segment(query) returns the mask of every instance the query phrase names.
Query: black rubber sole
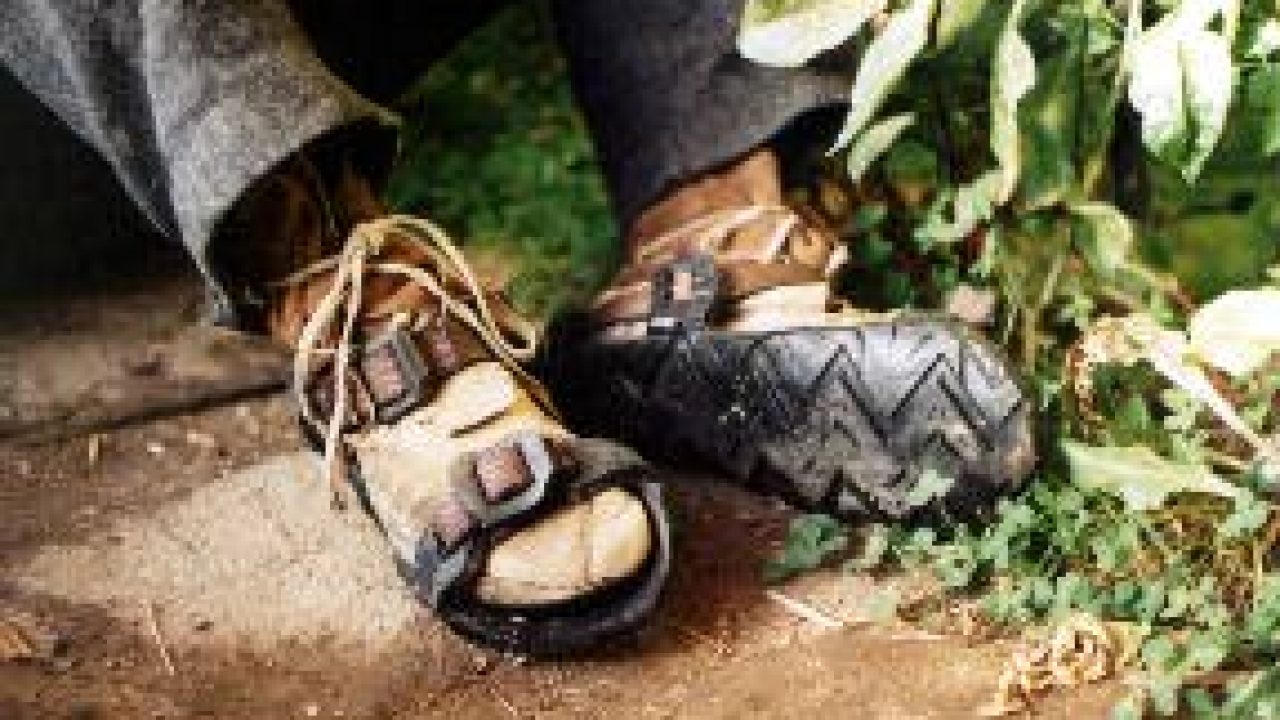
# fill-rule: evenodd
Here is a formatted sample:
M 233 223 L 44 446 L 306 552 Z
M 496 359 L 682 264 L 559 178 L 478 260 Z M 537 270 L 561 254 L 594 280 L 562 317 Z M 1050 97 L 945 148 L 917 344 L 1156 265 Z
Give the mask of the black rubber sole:
M 579 330 L 581 323 L 564 321 L 553 333 L 538 367 L 572 428 L 581 434 L 608 437 L 630 443 L 656 463 L 693 459 L 760 490 L 780 495 L 801 508 L 847 519 L 905 519 L 940 511 L 966 517 L 983 513 L 997 497 L 1021 486 L 1035 463 L 1031 406 L 999 352 L 969 329 L 949 319 L 914 317 L 844 328 L 805 328 L 768 332 L 695 331 L 653 335 L 637 340 L 609 343 Z M 931 470 L 952 482 L 920 487 L 920 480 Z

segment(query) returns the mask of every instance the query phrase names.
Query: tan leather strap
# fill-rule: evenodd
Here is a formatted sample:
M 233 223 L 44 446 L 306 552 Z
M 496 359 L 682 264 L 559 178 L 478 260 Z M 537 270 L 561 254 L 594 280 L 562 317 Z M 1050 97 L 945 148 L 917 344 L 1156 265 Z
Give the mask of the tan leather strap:
M 637 252 L 637 257 L 618 275 L 611 287 L 599 296 L 592 311 L 603 324 L 649 322 L 669 308 L 682 286 L 700 273 L 693 268 L 706 257 L 713 265 L 715 296 L 712 306 L 731 314 L 733 305 L 754 295 L 781 287 L 825 283 L 838 256 L 836 239 L 816 223 L 783 206 L 750 206 L 705 216 L 652 241 Z M 664 285 L 667 276 L 676 278 L 671 288 Z

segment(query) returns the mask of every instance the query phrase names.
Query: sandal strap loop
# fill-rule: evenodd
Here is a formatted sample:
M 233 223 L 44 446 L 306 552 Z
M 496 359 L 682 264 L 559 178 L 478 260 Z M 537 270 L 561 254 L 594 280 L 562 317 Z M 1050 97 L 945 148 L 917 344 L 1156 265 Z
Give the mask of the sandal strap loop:
M 649 328 L 650 333 L 661 334 L 682 331 L 697 331 L 705 328 L 716 301 L 718 278 L 714 259 L 708 254 L 701 254 L 675 261 L 658 270 L 653 279 Z
M 402 327 L 396 327 L 362 349 L 355 364 L 373 401 L 376 420 L 381 423 L 393 423 L 426 401 L 442 385 L 444 374 L 423 357 L 410 333 Z

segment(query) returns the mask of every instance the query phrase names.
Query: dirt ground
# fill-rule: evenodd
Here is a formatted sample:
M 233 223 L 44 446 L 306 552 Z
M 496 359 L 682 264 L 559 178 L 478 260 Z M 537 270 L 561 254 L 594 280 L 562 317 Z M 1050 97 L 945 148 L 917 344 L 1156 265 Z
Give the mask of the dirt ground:
M 199 326 L 200 284 L 187 272 L 0 301 L 0 608 L 28 613 L 62 639 L 57 653 L 41 661 L 0 664 L 0 718 L 403 718 L 716 717 L 967 718 L 988 698 L 1008 648 L 996 642 L 976 646 L 870 620 L 874 601 L 892 581 L 830 573 L 807 578 L 775 590 L 842 622 L 841 628 L 807 619 L 760 584 L 759 564 L 777 546 L 787 519 L 786 509 L 701 477 L 680 477 L 676 494 L 682 511 L 678 568 L 661 616 L 645 635 L 579 660 L 537 664 L 481 652 L 453 638 L 404 593 L 374 527 L 356 511 L 334 512 L 309 456 L 301 452 L 286 397 L 277 392 L 280 359 L 259 345 Z M 1113 687 L 1050 697 L 1036 709 L 1039 717 L 1107 718 Z M 149 419 L 146 407 L 182 408 L 173 398 L 232 398 L 196 411 Z M 125 419 L 129 426 L 98 432 L 93 427 Z

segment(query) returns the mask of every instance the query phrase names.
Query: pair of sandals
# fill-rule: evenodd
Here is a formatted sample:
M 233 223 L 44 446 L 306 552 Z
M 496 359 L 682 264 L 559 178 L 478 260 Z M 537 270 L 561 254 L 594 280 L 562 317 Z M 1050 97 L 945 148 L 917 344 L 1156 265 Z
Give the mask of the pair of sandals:
M 641 627 L 659 603 L 672 563 L 671 531 L 662 484 L 642 456 L 665 462 L 690 459 L 807 509 L 850 519 L 905 519 L 939 508 L 969 515 L 1021 484 L 1033 465 L 1029 405 L 997 351 L 956 322 L 926 317 L 870 318 L 838 309 L 827 291 L 827 278 L 839 261 L 836 243 L 786 207 L 756 206 L 711 215 L 650 243 L 588 312 L 557 325 L 546 350 L 535 354 L 534 330 L 480 283 L 443 232 L 425 220 L 392 215 L 357 226 L 342 253 L 286 280 L 284 286 L 308 289 L 309 315 L 298 331 L 294 386 L 306 435 L 322 454 L 335 490 L 349 486 L 384 531 L 407 582 L 450 628 L 478 645 L 520 654 L 550 656 L 580 651 Z M 955 480 L 925 504 L 912 493 L 927 471 Z

